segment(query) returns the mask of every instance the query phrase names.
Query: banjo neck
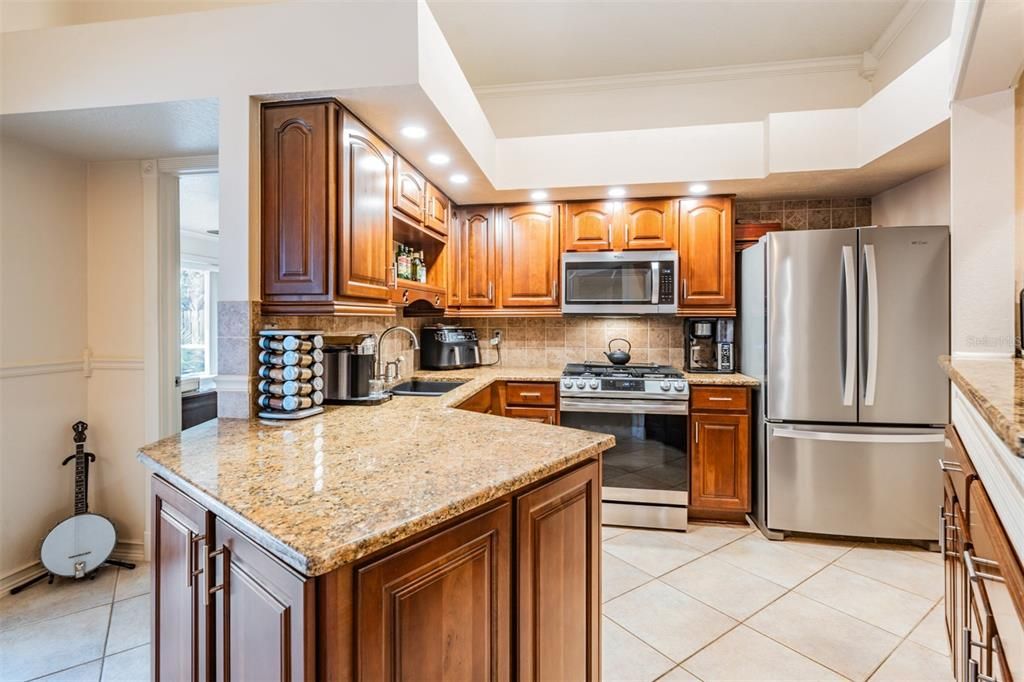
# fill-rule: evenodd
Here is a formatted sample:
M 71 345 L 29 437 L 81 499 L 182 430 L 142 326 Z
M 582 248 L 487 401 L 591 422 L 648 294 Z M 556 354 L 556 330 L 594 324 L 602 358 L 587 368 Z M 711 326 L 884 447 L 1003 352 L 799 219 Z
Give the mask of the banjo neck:
M 88 426 L 83 422 L 78 422 L 73 427 L 75 433 L 74 440 L 76 445 L 75 460 L 75 484 L 74 515 L 88 514 L 88 486 L 89 454 L 85 452 L 84 445 L 86 438 L 85 432 Z

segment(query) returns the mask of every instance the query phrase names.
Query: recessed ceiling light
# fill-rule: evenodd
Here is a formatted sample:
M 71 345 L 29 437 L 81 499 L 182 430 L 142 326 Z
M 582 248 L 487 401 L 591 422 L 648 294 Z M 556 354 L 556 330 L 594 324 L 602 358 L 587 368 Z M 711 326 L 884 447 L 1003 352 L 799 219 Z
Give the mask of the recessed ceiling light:
M 428 156 L 428 162 L 434 165 L 446 165 L 450 162 L 450 158 L 447 154 L 441 153 L 434 153 Z
M 427 134 L 425 129 L 419 126 L 412 125 L 401 128 L 401 134 L 406 137 L 416 139 L 424 138 Z
M 450 181 L 457 184 L 463 184 L 468 181 L 468 177 L 465 174 L 457 173 L 450 176 Z
M 619 187 L 613 187 L 608 190 L 608 194 L 610 197 L 617 198 L 624 197 L 626 194 L 626 189 Z
M 708 185 L 704 183 L 694 183 L 689 186 L 689 192 L 691 193 L 698 194 L 703 193 L 708 191 Z
M 544 200 L 548 198 L 548 192 L 541 190 L 536 190 L 531 193 L 531 199 L 541 201 L 539 200 Z

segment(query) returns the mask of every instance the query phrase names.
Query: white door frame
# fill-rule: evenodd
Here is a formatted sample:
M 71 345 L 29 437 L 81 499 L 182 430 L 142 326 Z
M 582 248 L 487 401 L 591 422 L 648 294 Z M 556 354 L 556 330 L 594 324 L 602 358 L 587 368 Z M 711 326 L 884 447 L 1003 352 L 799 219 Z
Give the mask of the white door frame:
M 177 379 L 180 373 L 179 335 L 180 331 L 180 232 L 178 198 L 179 179 L 182 175 L 218 171 L 218 156 L 182 157 L 142 161 L 141 168 L 143 189 L 145 333 L 144 338 L 145 436 L 148 443 L 180 432 L 180 389 Z M 150 557 L 151 515 L 147 514 L 145 545 L 145 555 Z

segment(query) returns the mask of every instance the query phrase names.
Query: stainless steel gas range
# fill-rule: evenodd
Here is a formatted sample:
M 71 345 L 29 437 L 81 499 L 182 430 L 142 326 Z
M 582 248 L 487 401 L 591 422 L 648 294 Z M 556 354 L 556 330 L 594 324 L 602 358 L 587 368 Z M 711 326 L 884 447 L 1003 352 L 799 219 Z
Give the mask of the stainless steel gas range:
M 604 524 L 686 530 L 690 463 L 687 445 L 689 386 L 680 371 L 670 366 L 647 364 L 612 365 L 597 363 L 567 364 L 561 378 L 561 425 L 570 427 L 611 434 L 616 437 L 616 445 L 603 454 L 602 512 Z

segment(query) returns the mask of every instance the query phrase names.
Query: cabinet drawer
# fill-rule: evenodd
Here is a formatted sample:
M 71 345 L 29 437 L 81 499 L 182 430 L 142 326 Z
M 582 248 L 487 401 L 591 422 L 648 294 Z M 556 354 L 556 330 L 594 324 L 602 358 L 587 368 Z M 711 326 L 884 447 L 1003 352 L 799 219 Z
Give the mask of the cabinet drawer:
M 694 386 L 691 393 L 690 410 L 747 410 L 749 403 L 748 394 L 748 388 L 742 387 L 710 386 Z
M 549 383 L 507 382 L 506 404 L 512 406 L 535 406 L 556 407 L 556 384 Z
M 549 424 L 558 424 L 558 411 L 553 408 L 513 407 L 508 407 L 505 411 L 505 416 L 507 417 L 532 421 Z

